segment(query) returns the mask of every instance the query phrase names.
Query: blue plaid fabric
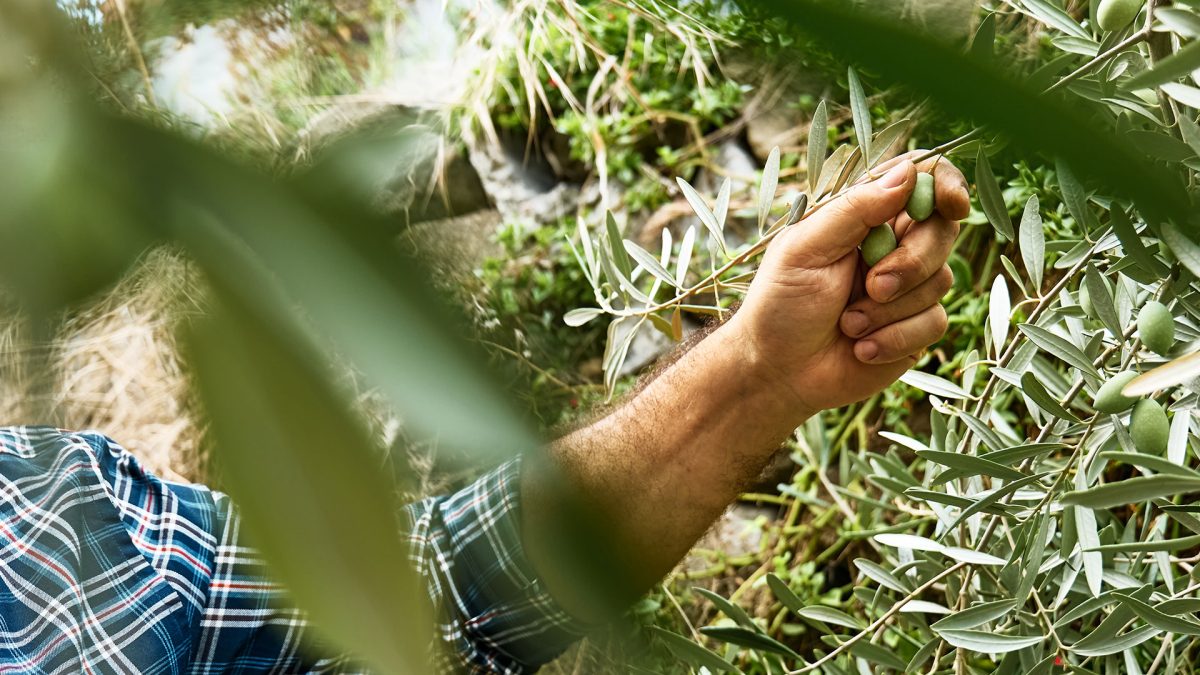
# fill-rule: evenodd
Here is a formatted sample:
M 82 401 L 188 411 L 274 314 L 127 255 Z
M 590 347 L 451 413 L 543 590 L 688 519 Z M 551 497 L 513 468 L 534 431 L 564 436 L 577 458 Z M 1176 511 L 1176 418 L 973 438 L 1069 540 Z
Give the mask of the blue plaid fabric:
M 227 496 L 202 487 L 166 482 L 144 471 L 134 457 L 113 441 L 97 433 L 73 433 L 47 427 L 0 427 L 0 674 L 344 672 L 360 670 L 351 660 L 311 634 L 302 611 L 292 605 L 242 536 L 236 511 Z M 580 629 L 550 598 L 533 574 L 520 545 L 517 483 L 520 463 L 513 460 L 458 493 L 406 506 L 403 521 L 413 560 L 438 611 L 441 645 L 432 650 L 434 665 L 440 672 L 531 673 L 579 637 Z

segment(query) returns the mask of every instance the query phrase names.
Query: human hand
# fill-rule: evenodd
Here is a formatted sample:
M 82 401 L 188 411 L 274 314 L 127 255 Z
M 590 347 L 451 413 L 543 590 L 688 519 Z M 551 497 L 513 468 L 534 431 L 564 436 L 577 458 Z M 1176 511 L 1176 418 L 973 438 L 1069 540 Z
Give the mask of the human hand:
M 886 388 L 915 363 L 923 350 L 943 336 L 948 320 L 939 300 L 952 287 L 953 275 L 945 264 L 959 231 L 958 221 L 970 212 L 966 179 L 948 160 L 927 160 L 918 167 L 912 163 L 919 151 L 895 159 L 876 170 L 885 172 L 879 179 L 861 184 L 779 235 L 769 248 L 743 305 L 727 327 L 737 334 L 763 378 L 793 395 L 805 415 L 860 401 Z M 937 211 L 928 219 L 916 224 L 903 212 L 919 170 L 935 173 Z M 893 224 L 899 246 L 868 271 L 857 249 L 870 229 L 883 223 Z

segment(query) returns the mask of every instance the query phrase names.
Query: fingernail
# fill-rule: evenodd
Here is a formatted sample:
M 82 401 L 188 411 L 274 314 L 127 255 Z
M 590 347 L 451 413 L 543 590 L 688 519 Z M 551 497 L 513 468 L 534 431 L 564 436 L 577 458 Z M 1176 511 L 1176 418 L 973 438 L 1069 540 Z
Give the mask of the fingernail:
M 899 275 L 888 273 L 877 277 L 875 281 L 875 288 L 880 301 L 885 302 L 890 301 L 900 290 L 901 281 Z
M 869 321 L 865 313 L 858 311 L 850 311 L 845 313 L 843 320 L 843 326 L 849 337 L 857 337 L 865 333 L 869 326 Z
M 877 344 L 871 341 L 865 341 L 857 343 L 856 352 L 860 360 L 866 362 L 874 360 L 878 355 L 879 350 Z
M 894 189 L 904 184 L 908 176 L 911 164 L 908 160 L 900 163 L 887 172 L 879 181 L 880 188 L 888 189 Z

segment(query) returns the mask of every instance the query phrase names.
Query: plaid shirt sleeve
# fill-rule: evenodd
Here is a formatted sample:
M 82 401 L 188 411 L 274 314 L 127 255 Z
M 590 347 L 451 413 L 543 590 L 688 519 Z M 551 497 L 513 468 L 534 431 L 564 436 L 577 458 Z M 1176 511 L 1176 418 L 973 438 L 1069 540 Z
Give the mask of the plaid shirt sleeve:
M 226 496 L 201 487 L 165 482 L 142 470 L 135 458 L 111 440 L 96 433 L 72 433 L 46 427 L 0 427 L 0 629 L 0 673 L 188 673 L 347 672 L 361 669 L 310 632 L 303 612 L 295 608 L 242 537 L 237 513 Z M 512 461 L 456 494 L 427 500 L 404 508 L 404 522 L 413 560 L 441 617 L 438 627 L 443 646 L 433 655 L 441 672 L 527 673 L 557 654 L 579 636 L 578 628 L 550 599 L 531 572 L 520 545 L 517 483 L 520 466 Z

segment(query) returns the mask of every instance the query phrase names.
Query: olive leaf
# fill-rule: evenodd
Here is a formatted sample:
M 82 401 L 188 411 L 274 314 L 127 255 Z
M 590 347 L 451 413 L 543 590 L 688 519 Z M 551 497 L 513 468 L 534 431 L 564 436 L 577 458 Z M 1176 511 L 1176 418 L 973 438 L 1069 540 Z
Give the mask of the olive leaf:
M 1178 51 L 1138 74 L 1123 81 L 1120 85 L 1127 90 L 1158 86 L 1186 76 L 1200 68 L 1200 42 L 1193 42 L 1186 45 Z
M 989 160 L 981 145 L 977 155 L 976 174 L 976 182 L 980 203 L 986 216 L 998 235 L 1009 241 L 1015 238 L 1011 220 L 999 185 L 991 168 Z
M 763 171 L 759 189 L 758 218 L 758 231 L 760 236 L 764 232 L 777 191 L 780 169 L 780 150 L 778 146 L 772 148 Z
M 632 241 L 625 240 L 622 247 L 636 263 L 656 278 L 674 287 L 677 281 L 656 257 Z
M 822 168 L 825 163 L 828 146 L 828 116 L 826 102 L 822 99 L 817 106 L 812 119 L 808 136 L 807 159 L 807 174 L 810 192 L 816 197 L 820 197 L 822 192 L 819 186 L 822 173 Z
M 649 626 L 650 633 L 662 641 L 669 651 L 677 658 L 685 662 L 708 670 L 712 672 L 741 673 L 742 671 L 732 664 L 722 659 L 714 653 L 686 638 L 656 626 Z
M 871 158 L 871 146 L 873 135 L 871 114 L 862 85 L 855 70 L 852 66 L 848 71 L 848 85 L 852 115 L 857 139 L 863 157 Z
M 1030 196 L 1025 205 L 1020 224 L 1020 249 L 1025 268 L 1030 278 L 1032 287 L 1037 295 L 1040 295 L 1045 262 L 1045 235 L 1043 223 L 1040 213 L 1040 203 L 1036 194 Z
M 1007 342 L 1010 323 L 1011 301 L 1006 280 L 1002 275 L 997 275 L 993 283 L 989 299 L 989 306 L 988 323 L 991 333 L 993 353 L 998 355 L 1002 353 Z
M 718 221 L 717 217 L 709 207 L 702 196 L 685 180 L 679 176 L 676 181 L 685 198 L 697 216 L 708 230 L 713 240 L 718 246 L 724 253 L 724 237 L 722 227 L 723 223 Z

